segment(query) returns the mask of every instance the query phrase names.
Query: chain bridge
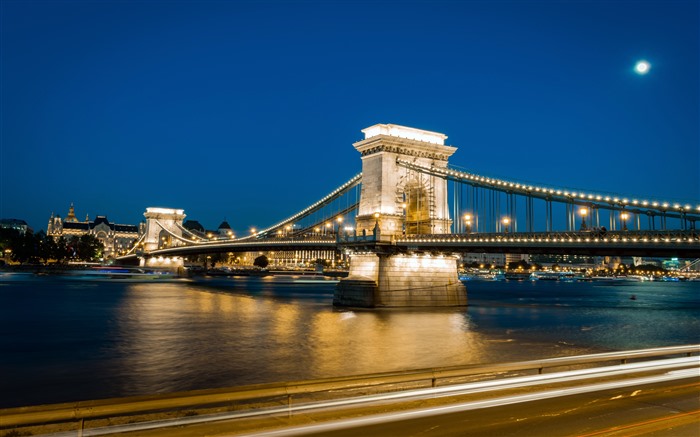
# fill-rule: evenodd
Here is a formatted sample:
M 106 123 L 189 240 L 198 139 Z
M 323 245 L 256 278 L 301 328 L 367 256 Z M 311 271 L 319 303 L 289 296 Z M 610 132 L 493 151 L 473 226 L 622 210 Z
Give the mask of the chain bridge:
M 352 145 L 361 155 L 362 171 L 318 201 L 280 222 L 244 236 L 220 235 L 209 237 L 190 231 L 183 226 L 184 210 L 148 208 L 146 212 L 146 231 L 129 254 L 122 258 L 171 259 L 191 255 L 213 253 L 283 251 L 341 251 L 350 257 L 350 276 L 339 283 L 335 301 L 338 305 L 369 306 L 446 306 L 466 304 L 466 291 L 457 276 L 457 254 L 474 252 L 481 253 L 566 254 L 700 258 L 700 238 L 695 227 L 700 219 L 700 201 L 691 202 L 599 192 L 496 178 L 448 165 L 448 160 L 458 149 L 444 144 L 445 134 L 390 124 L 378 124 L 362 130 L 366 138 Z

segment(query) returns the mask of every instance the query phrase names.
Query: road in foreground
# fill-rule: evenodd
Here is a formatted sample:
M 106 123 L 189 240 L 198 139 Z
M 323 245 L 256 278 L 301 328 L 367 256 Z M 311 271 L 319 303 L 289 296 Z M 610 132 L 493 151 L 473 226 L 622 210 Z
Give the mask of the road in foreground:
M 133 433 L 128 435 L 151 436 L 180 436 L 223 435 L 272 436 L 327 435 L 336 437 L 364 435 L 381 436 L 519 436 L 630 436 L 695 437 L 700 435 L 700 370 L 694 368 L 620 380 L 608 378 L 572 384 L 552 384 L 545 387 L 523 387 L 491 394 L 475 393 L 438 398 L 423 398 L 405 402 L 375 404 L 348 408 L 294 413 L 291 417 L 283 415 L 226 421 Z M 671 379 L 675 374 L 681 375 L 679 379 Z M 659 377 L 667 380 L 658 383 Z
M 336 437 L 365 435 L 370 436 L 417 436 L 426 437 L 465 436 L 534 436 L 578 436 L 582 437 L 605 436 L 642 436 L 695 437 L 700 436 L 700 399 L 697 382 L 689 384 L 665 383 L 642 387 L 611 390 L 535 401 L 406 420 L 315 433 L 313 425 L 307 429 L 317 436 L 327 435 Z M 272 435 L 294 435 L 282 433 Z

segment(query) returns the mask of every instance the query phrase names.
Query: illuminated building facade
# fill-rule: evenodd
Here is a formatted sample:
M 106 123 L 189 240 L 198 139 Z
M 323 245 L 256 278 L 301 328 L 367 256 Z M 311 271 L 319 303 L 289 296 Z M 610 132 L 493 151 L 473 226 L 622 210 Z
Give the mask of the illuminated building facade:
M 97 238 L 104 246 L 104 258 L 111 258 L 127 252 L 133 245 L 140 235 L 140 227 L 136 225 L 127 225 L 110 223 L 106 216 L 97 216 L 92 222 L 87 215 L 85 221 L 79 221 L 76 216 L 73 204 L 71 204 L 68 214 L 65 219 L 52 213 L 47 226 L 47 235 L 56 239 L 63 237 L 67 240 L 74 236 L 78 238 L 84 235 L 91 235 Z

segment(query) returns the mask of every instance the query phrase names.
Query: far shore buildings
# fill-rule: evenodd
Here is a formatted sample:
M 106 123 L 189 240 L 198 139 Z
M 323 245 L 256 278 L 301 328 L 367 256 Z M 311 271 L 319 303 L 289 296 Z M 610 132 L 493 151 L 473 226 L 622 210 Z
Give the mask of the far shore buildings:
M 86 234 L 95 236 L 104 246 L 104 258 L 111 258 L 127 252 L 143 232 L 143 228 L 145 224 L 137 225 L 118 224 L 110 223 L 106 216 L 97 216 L 93 221 L 86 216 L 85 221 L 79 221 L 76 216 L 73 204 L 71 203 L 68 214 L 64 220 L 58 215 L 51 214 L 47 228 L 47 235 L 57 239 L 62 236 L 66 239 L 73 237 L 79 237 Z
M 17 231 L 20 235 L 24 235 L 28 232 L 33 233 L 32 227 L 29 227 L 26 221 L 19 219 L 9 218 L 11 219 L 0 219 L 0 229 L 9 229 Z

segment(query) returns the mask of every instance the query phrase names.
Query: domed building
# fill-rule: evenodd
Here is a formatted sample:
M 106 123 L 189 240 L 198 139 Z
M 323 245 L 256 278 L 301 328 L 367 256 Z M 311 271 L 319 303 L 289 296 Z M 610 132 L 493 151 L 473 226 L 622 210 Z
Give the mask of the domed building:
M 113 258 L 128 251 L 139 237 L 142 231 L 139 226 L 135 225 L 114 224 L 109 222 L 106 216 L 98 216 L 91 222 L 88 215 L 83 223 L 76 218 L 74 206 L 71 202 L 68 214 L 65 219 L 52 213 L 47 226 L 47 235 L 56 239 L 63 237 L 68 240 L 72 237 L 79 237 L 86 234 L 95 236 L 104 246 L 104 258 Z
M 199 233 L 201 237 L 202 236 L 204 235 L 205 231 L 204 227 L 197 221 L 195 220 L 187 220 L 183 222 L 183 227 L 188 230 L 191 231 Z
M 226 220 L 224 218 L 224 220 L 219 226 L 217 230 L 218 233 L 220 237 L 230 238 L 234 235 L 232 229 Z

